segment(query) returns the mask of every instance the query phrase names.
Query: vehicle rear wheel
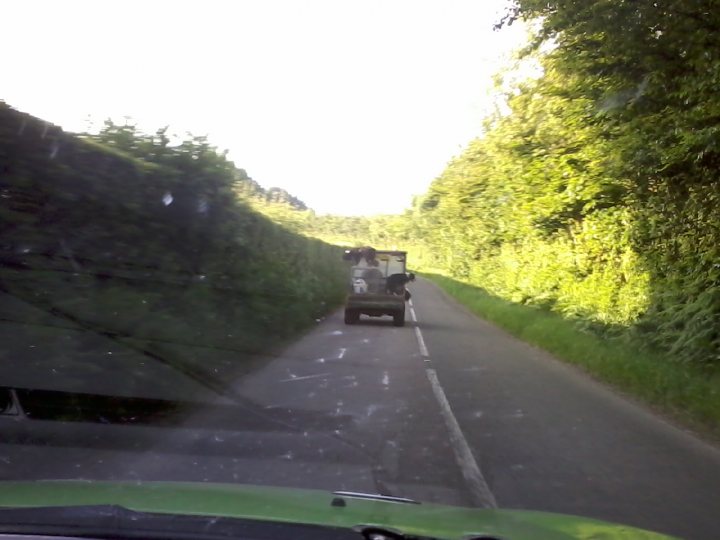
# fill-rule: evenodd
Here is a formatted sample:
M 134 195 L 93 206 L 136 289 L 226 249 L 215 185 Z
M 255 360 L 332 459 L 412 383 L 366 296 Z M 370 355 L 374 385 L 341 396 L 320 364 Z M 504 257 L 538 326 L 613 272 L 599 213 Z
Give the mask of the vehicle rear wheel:
M 345 309 L 344 316 L 344 322 L 349 325 L 357 323 L 360 315 L 358 311 L 354 309 Z
M 405 320 L 405 310 L 403 309 L 402 311 L 396 312 L 393 316 L 393 325 L 397 327 L 400 327 L 404 326 Z

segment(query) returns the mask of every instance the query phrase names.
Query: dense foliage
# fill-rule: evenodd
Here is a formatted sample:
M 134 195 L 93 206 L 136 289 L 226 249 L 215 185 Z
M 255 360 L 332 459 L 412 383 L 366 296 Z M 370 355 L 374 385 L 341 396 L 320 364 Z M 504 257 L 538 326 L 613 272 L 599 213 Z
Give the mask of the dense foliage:
M 32 366 L 39 378 L 32 383 L 55 385 L 60 378 L 72 386 L 76 366 L 93 366 L 102 373 L 110 350 L 116 368 L 123 358 L 126 366 L 136 366 L 139 377 L 119 377 L 118 392 L 132 392 L 133 380 L 142 379 L 140 365 L 160 362 L 209 386 L 222 387 L 228 375 L 270 344 L 313 322 L 343 297 L 344 275 L 339 249 L 314 239 L 292 233 L 249 207 L 239 195 L 251 193 L 256 198 L 280 197 L 278 191 L 264 192 L 203 138 L 191 137 L 172 145 L 163 129 L 152 135 L 140 134 L 132 125 L 107 124 L 99 134 L 77 137 L 0 103 L 1 350 L 5 384 Z
M 535 46 L 552 39 L 551 52 L 539 55 L 544 75 L 509 92 L 507 103 L 511 112 L 489 120 L 484 136 L 471 143 L 435 182 L 416 210 L 420 228 L 440 266 L 497 294 L 521 302 L 546 305 L 568 315 L 634 329 L 677 358 L 705 364 L 717 363 L 720 353 L 720 194 L 718 130 L 720 126 L 720 96 L 715 92 L 720 78 L 720 13 L 714 1 L 635 2 L 519 1 L 510 17 L 541 17 L 542 27 Z
M 482 136 L 470 143 L 404 216 L 365 220 L 363 241 L 413 245 L 413 260 L 425 268 L 439 269 L 507 299 L 554 310 L 606 333 L 632 335 L 677 359 L 705 366 L 718 365 L 720 357 L 720 98 L 720 8 L 714 0 L 635 1 L 517 0 L 502 25 L 521 17 L 540 21 L 536 41 L 523 53 L 541 64 L 542 75 L 524 80 L 513 73 L 500 80 L 505 106 L 486 122 Z M 392 231 L 389 241 L 377 231 Z
M 80 141 L 4 108 L 2 126 L 3 176 L 3 254 L 28 271 L 40 262 L 70 276 L 124 272 L 134 280 L 146 267 L 159 282 L 196 283 L 182 293 L 215 298 L 219 312 L 230 309 L 225 320 L 245 320 L 249 326 L 261 323 L 246 306 L 262 305 L 268 321 L 303 320 L 305 310 L 315 311 L 327 288 L 330 249 L 291 232 L 339 244 L 409 249 L 413 268 L 440 270 L 509 300 L 556 311 L 606 334 L 633 336 L 679 360 L 702 366 L 717 366 L 720 355 L 720 129 L 720 10 L 713 0 L 633 1 L 517 0 L 502 24 L 521 18 L 539 20 L 536 41 L 524 52 L 541 64 L 542 74 L 536 78 L 500 77 L 504 106 L 485 123 L 482 136 L 470 143 L 404 215 L 371 218 L 319 216 L 285 191 L 263 189 L 200 137 L 172 146 L 163 129 L 150 136 L 137 133 L 133 127 L 109 125 L 99 134 Z M 253 298 L 245 302 L 225 302 L 204 292 L 216 287 Z M 297 312 L 289 315 L 270 298 L 297 295 Z M 224 327 L 202 334 L 220 344 L 228 333 Z M 174 334 L 189 332 L 176 316 Z M 107 224 L 123 219 L 122 231 Z M 147 321 L 149 312 L 138 311 L 138 320 Z

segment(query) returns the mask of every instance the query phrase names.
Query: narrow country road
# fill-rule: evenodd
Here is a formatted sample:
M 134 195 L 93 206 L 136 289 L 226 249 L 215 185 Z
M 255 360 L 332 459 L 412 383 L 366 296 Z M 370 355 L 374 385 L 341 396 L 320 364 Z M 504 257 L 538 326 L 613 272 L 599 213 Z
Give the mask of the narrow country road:
M 199 408 L 181 427 L 111 426 L 0 419 L 5 436 L 0 442 L 0 480 L 26 476 L 29 469 L 36 478 L 98 478 L 237 482 L 320 489 L 377 492 L 447 504 L 540 510 L 575 514 L 638 526 L 687 538 L 720 539 L 720 452 L 549 356 L 473 316 L 429 282 L 420 279 L 412 287 L 414 298 L 403 328 L 392 327 L 390 319 L 362 319 L 358 325 L 345 326 L 338 311 L 260 369 L 234 383 L 240 405 Z

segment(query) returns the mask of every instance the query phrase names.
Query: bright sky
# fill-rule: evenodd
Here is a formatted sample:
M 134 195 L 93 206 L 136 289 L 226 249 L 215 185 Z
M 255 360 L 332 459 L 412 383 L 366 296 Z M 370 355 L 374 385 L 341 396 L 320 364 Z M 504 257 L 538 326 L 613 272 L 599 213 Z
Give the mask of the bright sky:
M 497 33 L 492 28 L 507 0 L 337 0 L 141 1 L 5 0 L 2 6 L 0 97 L 14 107 L 76 132 L 87 129 L 88 114 L 96 123 L 107 117 L 131 116 L 147 131 L 169 123 L 173 131 L 205 134 L 262 185 L 283 187 L 320 213 L 361 214 L 397 212 L 409 206 L 413 194 L 422 193 L 460 148 L 480 132 L 481 119 L 489 111 L 492 77 L 525 35 L 518 25 Z

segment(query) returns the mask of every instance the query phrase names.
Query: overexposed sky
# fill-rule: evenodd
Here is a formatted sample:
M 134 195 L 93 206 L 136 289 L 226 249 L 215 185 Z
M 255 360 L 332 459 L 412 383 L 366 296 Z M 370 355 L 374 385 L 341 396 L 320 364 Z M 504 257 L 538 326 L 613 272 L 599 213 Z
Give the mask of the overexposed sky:
M 499 33 L 492 29 L 507 0 L 249 0 L 223 1 L 7 0 L 2 3 L 0 98 L 14 107 L 74 131 L 86 130 L 88 115 L 93 121 L 130 116 L 148 131 L 169 124 L 172 131 L 205 134 L 262 185 L 283 187 L 321 213 L 362 214 L 397 212 L 409 206 L 413 194 L 422 193 L 460 148 L 480 132 L 481 120 L 490 108 L 492 77 L 525 35 L 519 24 Z

